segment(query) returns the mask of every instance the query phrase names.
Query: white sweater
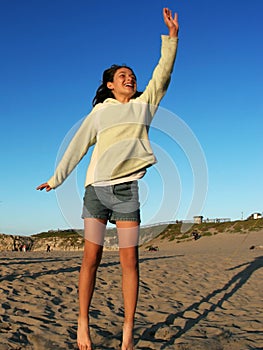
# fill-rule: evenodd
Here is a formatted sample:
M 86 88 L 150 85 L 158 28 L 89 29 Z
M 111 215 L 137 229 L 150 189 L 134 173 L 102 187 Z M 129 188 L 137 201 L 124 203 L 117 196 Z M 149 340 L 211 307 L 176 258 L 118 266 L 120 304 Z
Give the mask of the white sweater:
M 154 155 L 149 141 L 148 134 L 149 127 L 156 110 L 168 87 L 176 55 L 178 39 L 162 35 L 161 57 L 145 90 L 138 98 L 132 99 L 127 103 L 120 103 L 117 99 L 109 98 L 102 103 L 97 104 L 83 122 L 71 141 L 55 171 L 53 176 L 47 181 L 51 188 L 55 188 L 62 184 L 67 177 L 73 170 L 87 152 L 90 146 L 95 145 L 88 168 L 86 176 L 85 186 L 99 182 L 112 180 L 124 177 L 146 168 L 156 163 L 156 159 Z

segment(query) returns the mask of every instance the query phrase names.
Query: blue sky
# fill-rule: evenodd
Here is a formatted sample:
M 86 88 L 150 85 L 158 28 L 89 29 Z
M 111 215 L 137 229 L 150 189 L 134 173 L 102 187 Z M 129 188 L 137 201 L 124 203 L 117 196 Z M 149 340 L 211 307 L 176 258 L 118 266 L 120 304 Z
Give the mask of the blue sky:
M 114 63 L 131 65 L 136 73 L 140 91 L 144 88 L 159 57 L 160 35 L 167 33 L 162 17 L 162 7 L 168 7 L 179 13 L 180 29 L 178 54 L 172 80 L 167 94 L 161 103 L 161 109 L 150 135 L 159 161 L 158 165 L 150 169 L 141 183 L 142 223 L 188 218 L 196 211 L 195 215 L 202 215 L 206 218 L 225 218 L 238 219 L 263 210 L 262 198 L 263 148 L 262 127 L 263 105 L 262 93 L 263 69 L 262 20 L 263 4 L 261 0 L 242 1 L 238 0 L 148 1 L 135 0 L 129 3 L 118 0 L 113 2 L 80 0 L 0 0 L 0 34 L 1 38 L 0 95 L 1 136 L 0 141 L 1 168 L 0 179 L 0 233 L 31 234 L 51 229 L 82 226 L 80 215 L 85 170 L 88 164 L 88 156 L 84 159 L 73 175 L 58 191 L 50 193 L 39 192 L 34 189 L 52 175 L 61 144 L 74 125 L 90 112 L 92 99 L 99 84 L 103 70 Z M 76 202 L 68 191 L 71 181 L 77 189 Z M 190 210 L 193 199 L 198 201 L 195 207 Z

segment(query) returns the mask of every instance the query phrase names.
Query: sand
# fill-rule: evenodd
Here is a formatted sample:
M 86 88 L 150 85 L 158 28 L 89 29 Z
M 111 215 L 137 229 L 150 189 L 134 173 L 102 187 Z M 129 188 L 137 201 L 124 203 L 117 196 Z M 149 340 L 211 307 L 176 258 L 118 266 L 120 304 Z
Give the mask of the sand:
M 159 252 L 147 252 L 142 248 L 140 252 L 140 292 L 135 325 L 135 339 L 136 349 L 145 350 L 173 349 L 184 350 L 224 350 L 263 349 L 263 249 L 248 249 L 253 245 L 263 245 L 263 231 L 246 234 L 219 234 L 212 237 L 203 237 L 199 240 L 177 244 L 173 242 L 155 242 L 159 247 Z M 52 349 L 76 349 L 76 321 L 78 310 L 77 285 L 82 253 L 58 252 L 44 253 L 1 252 L 0 297 L 1 308 L 0 321 L 0 350 L 19 349 L 47 350 Z M 120 270 L 118 252 L 105 252 L 98 273 L 97 283 L 91 310 L 91 334 L 95 345 L 93 349 L 119 349 L 123 317 Z

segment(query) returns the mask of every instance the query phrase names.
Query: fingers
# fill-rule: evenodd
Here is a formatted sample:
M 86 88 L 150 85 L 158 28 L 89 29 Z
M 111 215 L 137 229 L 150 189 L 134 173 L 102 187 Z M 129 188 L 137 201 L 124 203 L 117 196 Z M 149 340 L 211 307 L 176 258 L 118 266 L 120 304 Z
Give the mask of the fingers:
M 177 24 L 178 22 L 178 15 L 179 14 L 175 13 L 173 18 L 172 12 L 171 10 L 167 8 L 163 8 L 163 13 L 164 21 L 168 24 Z
M 53 188 L 50 187 L 48 183 L 44 183 L 40 185 L 35 189 L 38 190 L 42 191 L 42 190 L 46 189 L 46 192 L 48 192 Z
M 164 16 L 168 19 L 171 19 L 172 17 L 172 11 L 168 8 L 164 8 L 163 11 Z
M 46 186 L 46 184 L 42 184 L 40 185 L 35 189 L 37 190 L 41 190 L 42 191 Z
M 170 19 L 171 17 L 171 10 L 170 10 L 167 8 L 163 8 L 163 12 L 164 18 Z
M 175 13 L 174 16 L 174 22 L 177 22 L 178 24 L 178 13 Z

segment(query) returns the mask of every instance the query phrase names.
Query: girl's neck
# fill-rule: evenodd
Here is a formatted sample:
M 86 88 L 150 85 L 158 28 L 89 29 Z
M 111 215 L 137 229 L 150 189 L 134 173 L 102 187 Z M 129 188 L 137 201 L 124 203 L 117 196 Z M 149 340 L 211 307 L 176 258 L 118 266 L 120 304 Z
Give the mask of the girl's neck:
M 130 97 L 124 96 L 120 96 L 122 95 L 116 96 L 115 94 L 115 99 L 121 103 L 122 103 L 124 104 L 129 102 L 130 101 Z

